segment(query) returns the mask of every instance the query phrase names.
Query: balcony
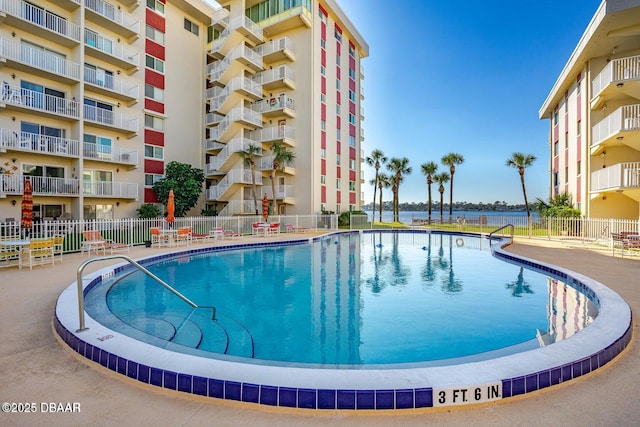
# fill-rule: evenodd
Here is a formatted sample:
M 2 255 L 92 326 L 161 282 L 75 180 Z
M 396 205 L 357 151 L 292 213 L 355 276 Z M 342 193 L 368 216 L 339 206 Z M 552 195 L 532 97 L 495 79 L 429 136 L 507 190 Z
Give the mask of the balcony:
M 106 145 L 84 142 L 83 145 L 83 158 L 87 160 L 92 160 L 96 161 L 121 164 L 131 169 L 138 167 L 138 151 L 134 150 L 117 147 L 113 147 Z
M 282 37 L 278 39 L 269 41 L 261 45 L 258 46 L 253 50 L 263 58 L 264 63 L 268 64 L 284 60 L 295 61 L 295 53 L 293 40 L 288 37 Z
M 62 58 L 60 55 L 56 55 L 41 49 L 36 49 L 28 45 L 19 44 L 5 38 L 0 37 L 0 58 L 6 61 L 7 64 L 13 68 L 32 72 L 37 71 L 37 74 L 45 76 L 50 79 L 67 84 L 71 84 L 80 80 L 80 65 Z
M 256 204 L 255 200 L 230 200 L 222 210 L 218 214 L 219 217 L 238 215 L 255 215 L 256 209 Z M 258 210 L 262 209 L 261 208 L 260 201 L 259 203 Z
M 591 155 L 597 155 L 607 147 L 626 145 L 640 152 L 640 104 L 621 106 L 592 127 L 592 142 L 590 147 Z
M 219 124 L 225 117 L 224 115 L 216 113 L 207 113 L 205 117 L 205 125 L 210 126 Z
M 243 99 L 253 101 L 262 98 L 262 85 L 243 76 L 238 76 L 229 81 L 227 85 L 223 88 L 214 87 L 206 92 L 214 95 L 209 99 L 210 105 L 210 109 L 224 114 Z
M 79 141 L 59 137 L 16 131 L 4 128 L 0 128 L 0 152 L 15 151 L 43 154 L 68 157 L 79 157 Z
M 132 49 L 127 49 L 121 44 L 111 39 L 107 38 L 85 28 L 85 44 L 87 47 L 87 54 L 129 71 L 130 73 L 134 71 L 138 68 L 140 60 L 139 53 Z
M 110 110 L 89 105 L 83 105 L 84 115 L 85 122 L 89 122 L 99 127 L 112 130 L 114 129 L 124 131 L 134 135 L 138 132 L 139 122 L 137 117 L 126 116 Z
M 253 81 L 262 85 L 263 90 L 274 90 L 282 88 L 287 88 L 295 91 L 295 71 L 287 65 L 282 65 L 275 68 L 263 71 L 252 77 Z
M 304 6 L 296 6 L 279 13 L 259 22 L 259 23 L 263 30 L 265 37 L 272 37 L 299 27 L 311 28 L 312 20 L 312 12 Z
M 218 184 L 210 187 L 207 190 L 207 200 L 221 200 L 233 186 L 238 184 L 245 185 L 252 185 L 252 174 L 251 170 L 243 169 L 233 169 L 220 180 Z M 256 181 L 256 185 L 262 185 L 262 177 L 260 173 L 256 173 L 255 179 Z
M 103 73 L 104 72 L 98 73 L 95 69 L 84 66 L 84 81 L 88 83 L 88 87 L 91 91 L 119 99 L 126 102 L 137 102 L 139 99 L 139 87 L 137 84 L 129 83 L 122 79 Z
M 291 147 L 295 147 L 295 128 L 287 125 L 283 125 L 279 126 L 275 126 L 267 127 L 250 132 L 250 138 L 251 138 L 261 143 L 272 143 L 276 141 L 281 141 L 285 144 Z
M 295 200 L 295 186 L 291 185 L 276 185 L 276 199 L 282 200 L 286 203 L 290 204 L 294 204 Z M 270 185 L 266 185 L 262 187 L 262 193 L 267 195 L 267 197 L 270 201 L 273 200 L 273 190 Z
M 590 193 L 595 194 L 609 192 L 616 192 L 621 193 L 640 202 L 640 162 L 625 162 L 612 165 L 596 171 L 591 174 Z
M 66 197 L 79 195 L 79 179 L 33 176 L 29 176 L 32 186 L 33 195 L 42 196 L 64 196 Z M 24 181 L 27 175 L 15 174 L 11 175 L 0 175 L 0 196 L 15 195 L 22 195 L 24 190 Z
M 99 181 L 84 181 L 82 185 L 84 195 L 88 197 L 111 198 L 117 198 L 138 199 L 138 184 L 136 183 L 119 182 Z
M 225 85 L 227 84 L 228 80 L 240 74 L 244 74 L 245 69 L 255 72 L 263 70 L 262 59 L 258 54 L 244 45 L 240 45 L 229 52 L 225 58 L 220 61 L 207 65 L 210 80 Z
M 84 0 L 86 8 L 86 15 L 89 20 L 97 23 L 107 29 L 125 37 L 130 41 L 138 38 L 140 34 L 140 22 L 128 13 L 123 12 L 120 6 L 116 6 L 102 0 Z
M 21 29 L 27 32 L 41 37 L 63 46 L 70 48 L 80 43 L 80 26 L 64 18 L 26 1 L 18 0 L 4 0 L 0 2 L 0 11 L 6 15 L 4 21 L 8 24 Z
M 18 111 L 25 111 L 53 118 L 72 121 L 80 118 L 80 113 L 79 103 L 73 99 L 71 100 L 46 94 L 23 88 L 12 86 L 5 82 L 2 88 L 2 92 L 0 100 L 0 109 L 5 108 Z
M 258 165 L 257 166 L 258 170 L 263 171 L 271 172 L 273 169 L 273 164 L 274 156 L 267 156 L 259 159 Z M 285 164 L 280 165 L 280 171 L 286 174 L 291 175 L 295 175 L 295 161 Z
M 292 118 L 295 118 L 295 104 L 292 98 L 285 95 L 279 95 L 281 96 L 268 98 L 257 102 L 251 105 L 251 108 L 255 111 L 262 114 L 265 117 L 271 117 L 285 115 Z
M 592 82 L 592 89 L 593 97 L 591 101 L 591 110 L 600 109 L 606 100 L 620 99 L 624 97 L 629 96 L 640 100 L 640 56 L 634 56 L 630 57 L 622 58 L 611 60 Z
M 247 40 L 253 46 L 263 42 L 262 33 L 262 29 L 255 23 L 245 16 L 238 16 L 230 19 L 226 18 L 221 22 L 226 23 L 226 28 L 220 33 L 219 37 L 211 42 L 211 48 L 210 53 L 215 57 L 221 58 L 228 55 L 228 51 L 234 46 Z

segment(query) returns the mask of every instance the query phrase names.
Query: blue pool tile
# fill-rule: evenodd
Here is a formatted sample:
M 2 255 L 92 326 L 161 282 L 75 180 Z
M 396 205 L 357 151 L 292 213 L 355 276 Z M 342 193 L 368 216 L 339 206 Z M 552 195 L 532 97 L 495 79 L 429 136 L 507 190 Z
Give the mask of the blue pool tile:
M 512 396 L 520 395 L 525 393 L 525 378 L 523 377 L 512 378 Z
M 336 409 L 336 390 L 326 390 L 320 389 L 322 390 L 318 390 L 318 409 Z
M 177 390 L 183 392 L 192 393 L 192 377 L 191 375 L 183 374 L 178 374 L 177 385 Z
M 99 363 L 103 366 L 107 367 L 107 365 L 109 353 L 103 350 L 100 350 L 99 355 Z
M 109 354 L 107 365 L 107 367 L 111 370 L 116 371 L 117 369 L 117 362 L 118 358 L 117 355 L 113 354 Z
M 208 392 L 207 386 L 208 382 L 207 378 L 197 376 L 193 376 L 193 384 L 192 386 L 193 390 L 193 394 L 204 396 L 207 396 L 207 390 Z
M 337 390 L 337 409 L 356 409 L 356 403 L 355 398 L 356 394 L 355 390 Z
M 277 387 L 272 386 L 268 386 L 262 385 L 260 388 L 260 403 L 265 405 L 276 406 L 278 405 L 278 391 Z
M 411 389 L 399 389 L 401 390 L 396 390 L 395 395 L 395 403 L 396 409 L 405 409 L 414 407 L 414 391 Z
M 259 403 L 259 395 L 260 389 L 258 384 L 242 383 L 242 401 L 246 402 Z
M 525 389 L 526 393 L 528 393 L 534 391 L 538 389 L 538 375 L 536 374 L 533 374 L 526 376 L 525 383 Z
M 117 372 L 123 375 L 126 375 L 127 365 L 128 360 L 122 357 L 118 356 L 117 359 Z
M 550 386 L 551 385 L 550 378 L 550 371 L 546 370 L 548 371 L 543 371 L 539 373 L 538 378 L 539 389 L 545 388 Z
M 232 381 L 224 381 L 224 398 L 227 399 L 241 401 L 241 383 Z
M 382 409 L 394 409 L 395 400 L 394 391 L 392 390 L 375 390 L 375 409 L 379 410 Z
M 301 408 L 312 409 L 316 409 L 317 391 L 314 389 L 298 389 L 298 407 Z
M 590 372 L 591 372 L 591 358 L 586 358 L 581 361 L 581 369 L 582 375 L 584 375 Z
M 295 388 L 281 387 L 279 390 L 279 406 L 292 407 L 297 407 L 297 391 Z
M 504 379 L 506 380 L 502 380 L 502 396 L 503 398 L 507 398 L 512 396 L 512 380 L 510 379 Z
M 127 376 L 134 379 L 137 379 L 138 375 L 138 363 L 133 361 L 128 361 L 127 366 Z
M 224 398 L 224 381 L 216 379 L 209 379 L 208 382 L 209 392 L 209 396 L 212 397 L 220 398 Z
M 356 409 L 360 410 L 365 409 L 375 409 L 375 394 L 373 390 L 356 390 Z
M 591 368 L 590 371 L 592 371 L 597 369 L 600 367 L 599 364 L 598 354 L 595 354 L 590 357 L 590 364 Z
M 426 407 L 433 407 L 433 390 L 430 388 L 419 388 L 415 390 L 415 408 Z
M 92 360 L 92 357 L 94 346 L 87 343 L 85 347 L 85 349 L 84 356 L 89 359 Z
M 562 366 L 562 382 L 570 380 L 573 378 L 572 373 L 572 366 L 571 364 L 567 364 L 567 365 Z
M 139 364 L 138 369 L 138 381 L 145 383 L 149 383 L 150 379 L 150 367 L 147 366 L 142 364 Z
M 150 374 L 150 379 L 149 383 L 153 385 L 162 387 L 163 385 L 163 372 L 161 369 L 153 368 L 152 366 Z
M 563 381 L 562 376 L 562 372 L 561 368 L 555 368 L 550 371 L 550 379 L 551 385 L 556 385 L 562 382 Z
M 163 373 L 164 387 L 172 390 L 176 390 L 177 388 L 177 374 L 176 372 L 168 371 L 165 370 Z
M 583 374 L 582 371 L 582 365 L 581 361 L 577 361 L 572 364 L 572 368 L 573 376 L 572 378 L 575 378 L 580 376 Z

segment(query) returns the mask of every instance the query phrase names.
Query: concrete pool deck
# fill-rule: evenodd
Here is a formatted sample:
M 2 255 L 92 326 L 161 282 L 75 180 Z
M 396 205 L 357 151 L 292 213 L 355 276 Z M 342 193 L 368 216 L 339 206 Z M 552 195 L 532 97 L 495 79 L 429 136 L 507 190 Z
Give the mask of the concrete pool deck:
M 208 399 L 199 399 L 179 393 L 165 391 L 124 378 L 77 356 L 57 341 L 52 329 L 52 318 L 57 297 L 75 278 L 77 268 L 84 259 L 79 253 L 64 256 L 64 263 L 49 267 L 36 267 L 32 271 L 13 268 L 0 270 L 0 374 L 0 398 L 1 402 L 36 403 L 36 414 L 0 413 L 0 425 L 130 425 L 137 424 L 178 425 L 289 425 L 322 426 L 338 424 L 347 426 L 372 425 L 561 425 L 566 426 L 577 425 L 621 426 L 635 424 L 640 417 L 640 407 L 637 403 L 640 392 L 640 355 L 637 332 L 637 318 L 633 319 L 634 338 L 628 348 L 609 365 L 583 377 L 543 391 L 479 407 L 391 411 L 380 413 L 363 412 L 292 410 Z M 637 316 L 640 308 L 640 258 L 627 259 L 577 248 L 569 249 L 559 243 L 537 240 L 519 239 L 508 250 L 514 253 L 577 271 L 601 282 L 621 295 Z M 42 413 L 42 409 L 50 409 L 49 402 L 80 404 L 80 413 Z M 163 250 L 133 247 L 130 255 L 135 258 Z M 93 271 L 118 261 L 91 264 L 86 271 Z

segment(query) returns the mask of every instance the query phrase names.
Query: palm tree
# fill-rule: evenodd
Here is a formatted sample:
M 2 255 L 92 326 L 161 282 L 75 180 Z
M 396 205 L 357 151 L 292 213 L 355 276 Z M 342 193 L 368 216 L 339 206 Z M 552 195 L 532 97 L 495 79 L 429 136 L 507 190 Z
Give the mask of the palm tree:
M 253 197 L 255 205 L 255 215 L 259 215 L 258 206 L 258 202 L 256 180 L 256 158 L 262 151 L 261 147 L 257 145 L 250 143 L 244 150 L 240 152 L 241 157 L 243 158 L 246 165 L 250 166 L 251 171 L 252 175 L 252 185 Z
M 385 165 L 388 159 L 381 150 L 376 149 L 372 151 L 370 156 L 365 159 L 366 163 L 371 166 L 375 167 L 375 177 L 372 183 L 374 188 L 372 214 L 372 217 L 375 213 L 376 192 L 378 185 L 379 170 L 382 165 Z
M 519 152 L 514 152 L 510 158 L 506 162 L 506 166 L 511 167 L 518 169 L 520 177 L 525 204 L 526 209 L 528 217 L 532 216 L 531 215 L 528 203 L 525 185 L 525 169 L 529 166 L 533 164 L 536 159 L 535 155 L 528 154 L 524 154 Z
M 276 141 L 271 145 L 271 149 L 273 157 L 273 161 L 271 173 L 271 180 L 273 200 L 273 213 L 277 215 L 278 213 L 275 181 L 277 172 L 282 171 L 284 167 L 293 163 L 295 156 L 292 152 L 288 151 L 284 145 L 280 141 Z
M 426 176 L 428 188 L 428 223 L 431 224 L 432 204 L 432 195 L 431 186 L 433 182 L 433 175 L 436 173 L 438 166 L 435 162 L 429 162 L 421 165 L 421 170 L 422 174 Z
M 393 210 L 394 222 L 399 222 L 399 199 L 398 195 L 399 191 L 399 186 L 403 179 L 403 175 L 407 175 L 412 172 L 412 168 L 408 166 L 409 162 L 409 158 L 403 157 L 405 158 L 392 158 L 387 165 L 387 169 L 393 173 L 392 180 L 393 202 Z
M 445 166 L 449 166 L 450 170 L 450 182 L 451 180 L 450 189 L 450 195 L 449 216 L 450 222 L 452 217 L 453 203 L 453 183 L 455 171 L 456 170 L 455 166 L 464 163 L 464 157 L 457 153 L 450 153 L 442 157 L 441 161 Z
M 445 183 L 449 182 L 449 174 L 446 172 L 442 172 L 433 176 L 433 181 L 440 185 L 438 190 L 440 194 L 440 221 L 442 224 L 443 218 L 443 195 L 445 190 L 444 185 Z
M 390 177 L 383 173 L 380 173 L 377 178 L 378 182 L 378 189 L 380 190 L 379 199 L 379 222 L 382 222 L 383 202 L 382 204 L 383 198 L 383 194 L 382 192 L 383 188 L 387 188 L 391 187 L 392 183 Z

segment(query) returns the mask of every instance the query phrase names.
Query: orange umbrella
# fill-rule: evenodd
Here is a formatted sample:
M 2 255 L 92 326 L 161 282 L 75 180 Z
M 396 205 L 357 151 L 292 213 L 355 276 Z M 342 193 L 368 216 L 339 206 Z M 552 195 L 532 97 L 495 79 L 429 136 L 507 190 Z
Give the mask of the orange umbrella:
M 262 200 L 262 215 L 266 221 L 268 217 L 268 201 L 267 196 L 265 193 Z
M 175 209 L 174 192 L 172 188 L 169 193 L 167 205 L 167 214 L 166 218 L 167 222 L 171 223 L 172 224 L 175 220 Z
M 31 182 L 29 176 L 25 180 L 24 185 L 23 196 L 21 206 L 21 228 L 25 230 L 30 230 L 33 225 L 33 208 L 32 187 Z M 28 235 L 28 232 L 25 233 Z

